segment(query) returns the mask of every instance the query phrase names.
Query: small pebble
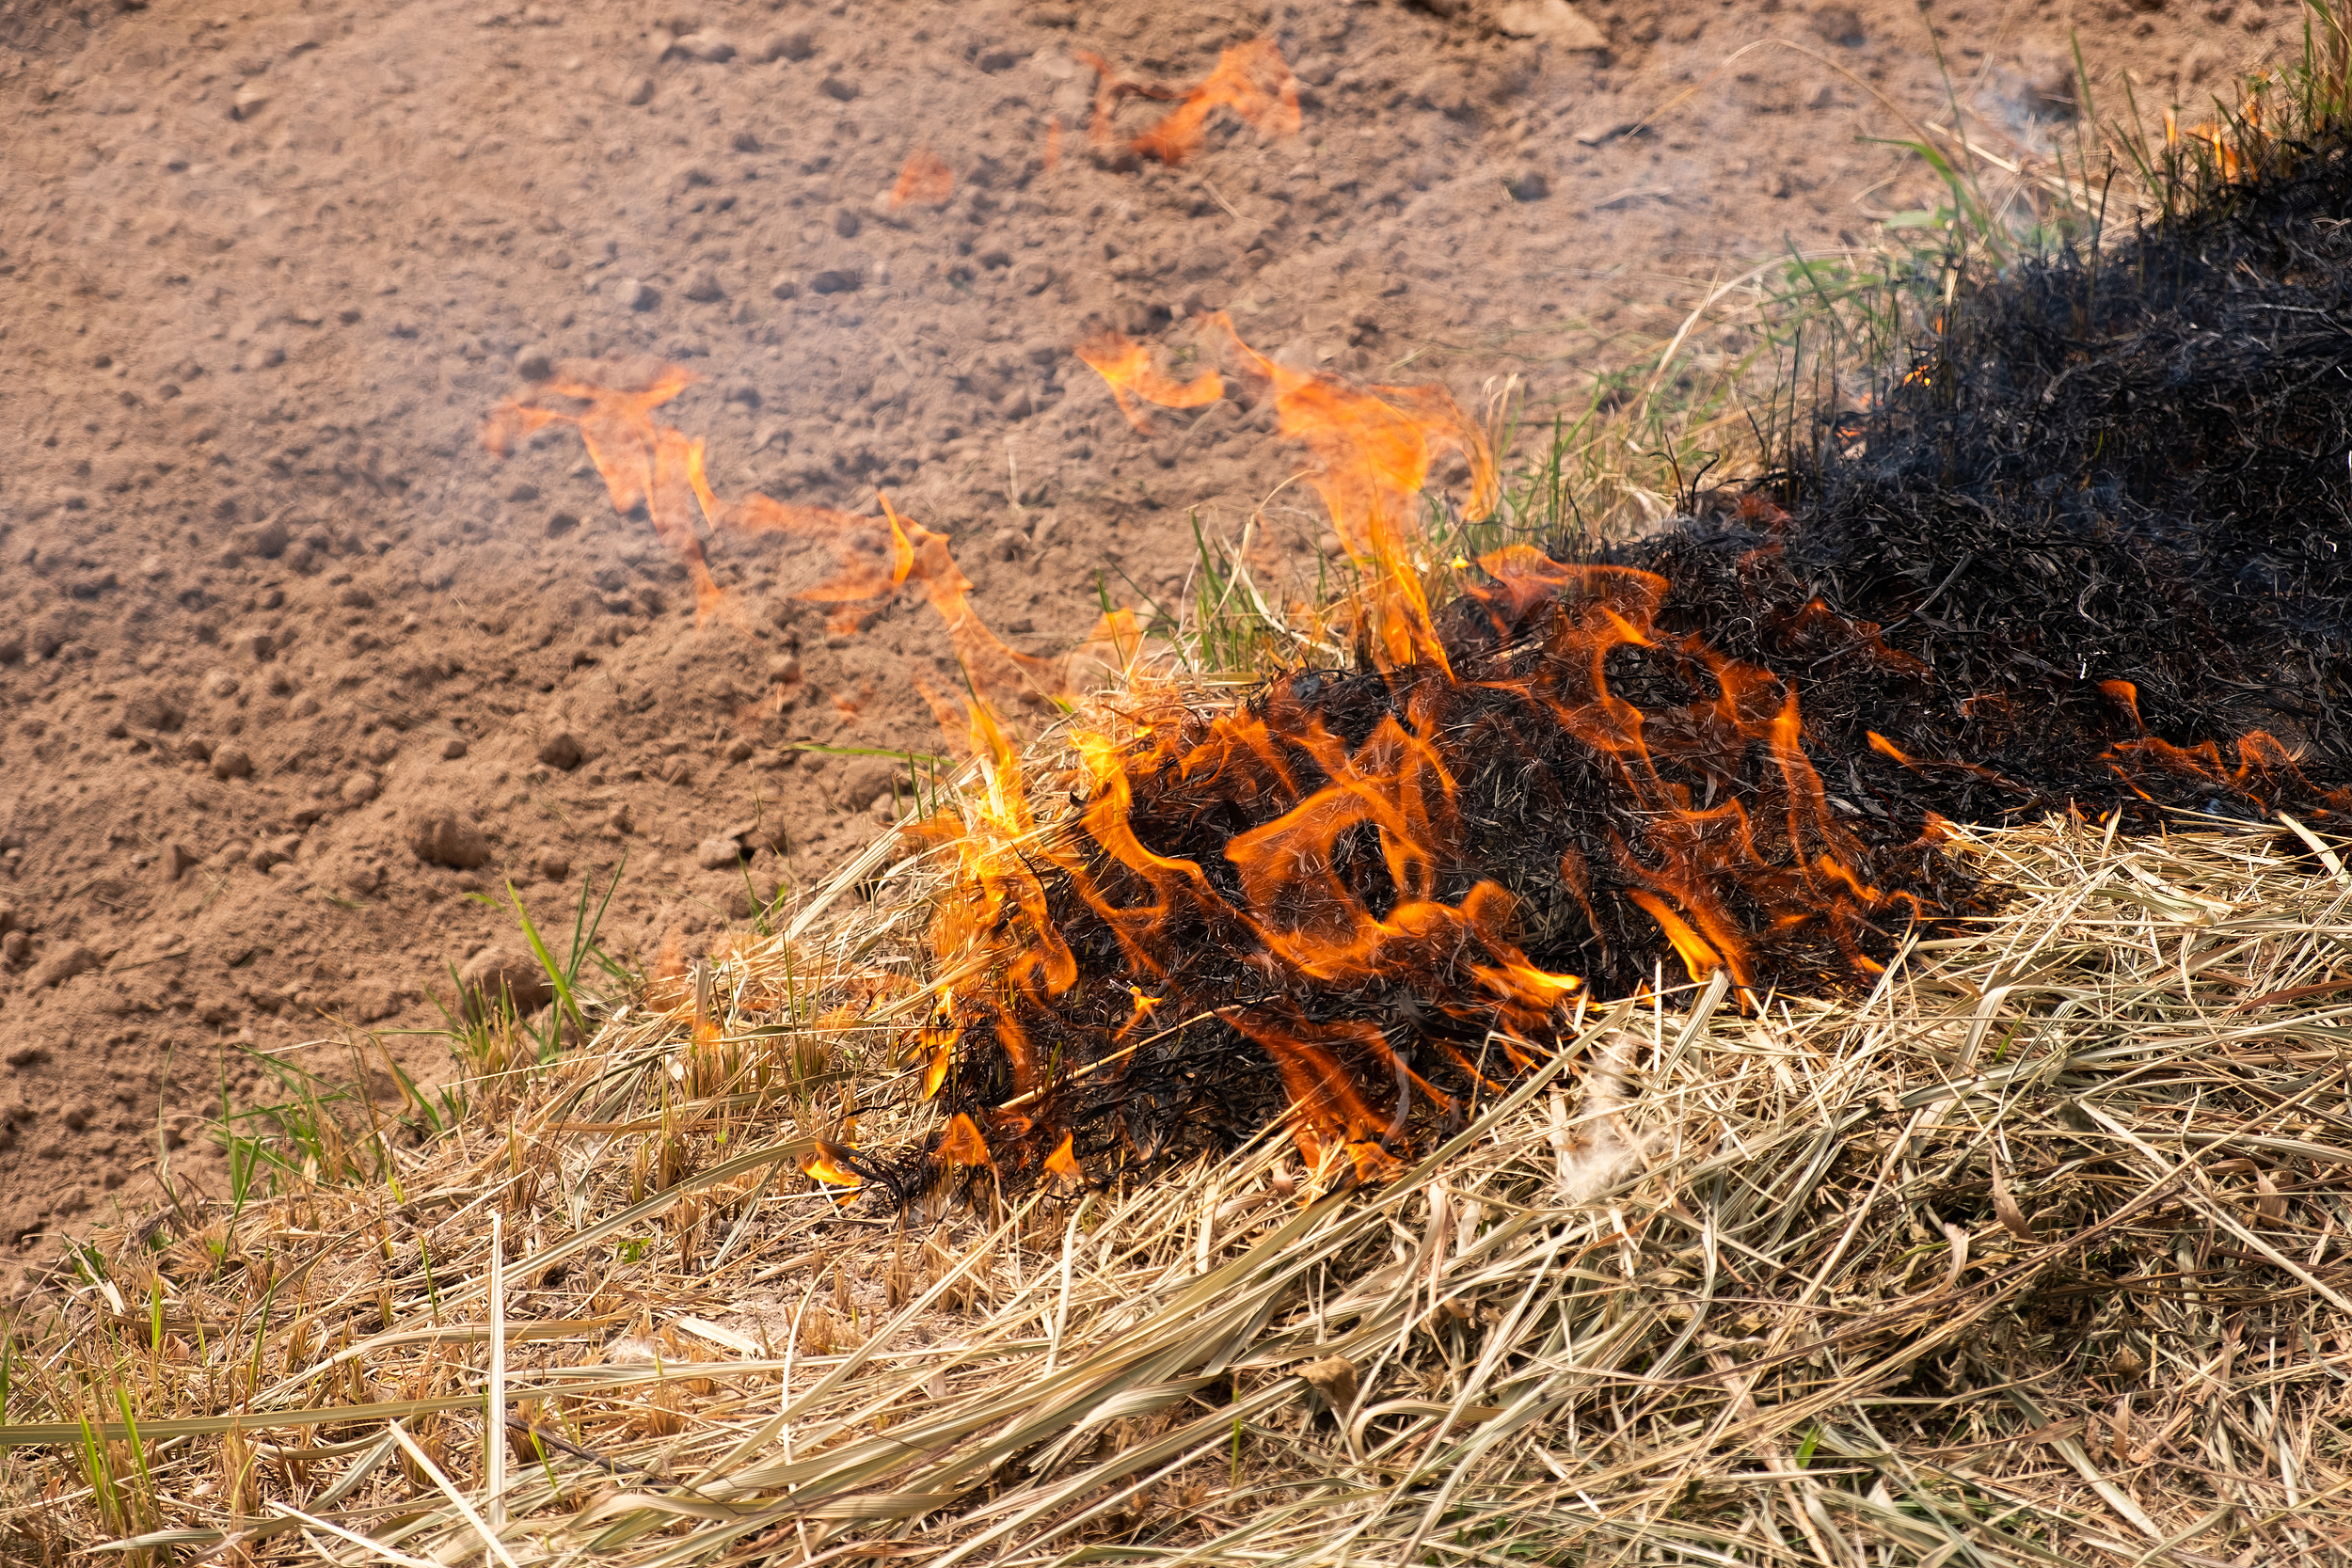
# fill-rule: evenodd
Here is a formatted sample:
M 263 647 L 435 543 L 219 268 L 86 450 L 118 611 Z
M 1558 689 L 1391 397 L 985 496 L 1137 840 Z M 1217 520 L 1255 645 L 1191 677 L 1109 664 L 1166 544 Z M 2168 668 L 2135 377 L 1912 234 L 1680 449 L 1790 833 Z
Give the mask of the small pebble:
M 217 699 L 225 699 L 235 695 L 239 688 L 237 679 L 226 671 L 215 671 L 205 681 L 205 689 L 208 694 Z
M 374 800 L 380 792 L 380 783 L 374 775 L 367 772 L 358 772 L 349 777 L 340 788 L 340 797 L 346 805 L 354 807 L 363 806 Z
M 734 57 L 737 52 L 735 44 L 723 34 L 713 31 L 692 33 L 677 38 L 674 47 L 692 58 L 707 63 L 723 63 Z
M 567 732 L 560 732 L 544 738 L 535 754 L 543 765 L 564 771 L 576 769 L 584 759 L 584 750 L 578 738 Z
M 684 291 L 687 299 L 701 303 L 717 302 L 724 297 L 723 289 L 715 274 L 707 269 L 693 274 Z
M 641 311 L 652 309 L 659 301 L 659 293 L 648 284 L 634 278 L 622 278 L 616 286 L 616 296 L 625 309 Z
M 452 736 L 444 741 L 440 749 L 440 756 L 445 760 L 457 760 L 467 756 L 469 750 L 469 743 L 462 736 Z
M 783 60 L 796 62 L 806 60 L 815 54 L 815 44 L 810 35 L 804 30 L 771 36 L 762 47 L 758 57 L 763 63 Z
M 700 842 L 696 850 L 696 863 L 705 870 L 724 870 L 739 864 L 743 858 L 742 845 L 732 837 L 715 836 Z
M 626 83 L 623 91 L 625 102 L 631 106 L 644 106 L 651 102 L 655 94 L 655 83 L 650 75 L 640 75 Z
M 230 744 L 214 751 L 211 757 L 211 769 L 215 777 L 224 781 L 248 778 L 252 771 L 252 764 L 249 754 L 240 746 Z

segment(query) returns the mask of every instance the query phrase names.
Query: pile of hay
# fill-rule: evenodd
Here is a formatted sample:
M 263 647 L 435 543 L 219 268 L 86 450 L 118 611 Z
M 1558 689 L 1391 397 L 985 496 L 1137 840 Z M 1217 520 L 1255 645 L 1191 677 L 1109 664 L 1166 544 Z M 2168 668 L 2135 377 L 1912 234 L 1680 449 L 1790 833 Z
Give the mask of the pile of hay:
M 482 1117 L 417 1151 L 386 1138 L 346 1152 L 374 1179 L 298 1180 L 227 1222 L 103 1236 L 78 1257 L 69 1308 L 10 1340 L 0 1467 L 0 1555 L 44 1564 L 98 1544 L 154 1560 L 466 1562 L 526 1562 L 1513 1560 L 1867 1563 L 2319 1560 L 2344 1549 L 2352 1460 L 2343 1412 L 2352 1356 L 2345 1128 L 2352 1127 L 2352 883 L 2339 846 L 2284 827 L 2193 821 L 2154 839 L 2057 820 L 1967 836 L 1957 848 L 2017 896 L 1966 935 L 1913 944 L 1860 1002 L 1782 1001 L 1746 1017 L 1719 987 L 1588 1015 L 1581 1063 L 1565 1052 L 1396 1181 L 1325 1196 L 1275 1138 L 1152 1180 L 911 1213 L 832 1196 L 799 1173 L 818 1136 L 903 1145 L 937 1115 L 893 1056 L 930 999 L 913 941 L 923 890 L 879 847 L 784 933 L 750 943 L 614 1014 L 589 1051 L 473 1085 Z

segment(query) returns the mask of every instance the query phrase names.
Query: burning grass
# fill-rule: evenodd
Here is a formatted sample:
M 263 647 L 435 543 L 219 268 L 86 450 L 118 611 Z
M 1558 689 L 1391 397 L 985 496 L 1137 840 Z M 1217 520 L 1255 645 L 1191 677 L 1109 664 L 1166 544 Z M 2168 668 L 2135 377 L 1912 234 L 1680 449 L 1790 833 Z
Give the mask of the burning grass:
M 2338 491 L 2307 455 L 2344 436 L 2341 343 L 2291 327 L 2209 343 L 2174 326 L 2222 310 L 2339 311 L 2342 150 L 2225 135 L 2197 211 L 2137 248 L 2023 273 L 1963 303 L 1894 396 L 1827 410 L 1826 452 L 1616 557 L 1531 551 L 1490 515 L 1493 434 L 1433 394 L 1285 371 L 1229 346 L 1320 466 L 1313 477 L 1359 575 L 1344 601 L 1294 628 L 1207 555 L 1194 657 L 1238 597 L 1291 660 L 1247 682 L 1170 672 L 1092 700 L 1080 674 L 996 652 L 941 540 L 885 505 L 877 518 L 714 496 L 691 440 L 653 419 L 684 381 L 565 372 L 493 425 L 495 440 L 574 421 L 612 490 L 698 565 L 702 529 L 796 532 L 838 546 L 844 626 L 883 593 L 920 587 L 975 673 L 950 817 L 880 841 L 791 917 L 596 1000 L 565 974 L 589 1047 L 559 1056 L 508 1017 L 477 1023 L 468 1117 L 436 1139 L 308 1104 L 313 1158 L 230 1212 L 195 1204 L 77 1246 L 56 1312 L 0 1339 L 0 1551 L 46 1563 L 95 1545 L 149 1561 L 1136 1561 L 2230 1562 L 2340 1560 L 2352 1462 L 2340 1414 L 2352 1358 L 2344 1133 L 2352 1124 L 2352 884 L 2340 819 L 2343 635 Z M 1230 58 L 1166 126 L 1282 96 L 1271 65 Z M 1119 342 L 1093 343 L 1123 406 L 1195 396 Z M 2086 581 L 2144 612 L 2117 669 L 2090 668 L 2097 608 Z M 997 717 L 1027 691 L 1076 709 L 1025 755 Z M 1421 496 L 1448 453 L 1469 473 L 1453 507 Z M 2123 414 L 2187 417 L 2193 448 Z
M 1725 981 L 1589 1012 L 1574 1043 L 1380 1187 L 1337 1196 L 1275 1137 L 1154 1177 L 890 1213 L 849 1209 L 795 1170 L 820 1136 L 904 1144 L 942 1117 L 898 1057 L 925 1002 L 917 868 L 853 867 L 787 937 L 750 942 L 609 1017 L 594 1049 L 473 1085 L 486 1117 L 430 1148 L 387 1151 L 394 1180 L 349 1187 L 306 1180 L 195 1233 L 99 1237 L 60 1317 L 12 1340 L 0 1537 L 26 1563 L 106 1541 L 158 1560 L 226 1547 L 250 1560 L 462 1561 L 494 1533 L 500 1560 L 699 1563 L 862 1558 L 1328 1562 L 1487 1556 L 1813 1562 L 2318 1560 L 2334 1551 L 2352 1465 L 2337 1419 L 2352 1336 L 2343 1243 L 2352 889 L 2338 846 L 2249 823 L 2196 823 L 2156 839 L 2057 819 L 1954 841 L 2013 901 L 1961 935 L 1907 942 L 1867 995 L 1738 1011 Z M 892 894 L 860 906 L 845 895 L 881 870 Z

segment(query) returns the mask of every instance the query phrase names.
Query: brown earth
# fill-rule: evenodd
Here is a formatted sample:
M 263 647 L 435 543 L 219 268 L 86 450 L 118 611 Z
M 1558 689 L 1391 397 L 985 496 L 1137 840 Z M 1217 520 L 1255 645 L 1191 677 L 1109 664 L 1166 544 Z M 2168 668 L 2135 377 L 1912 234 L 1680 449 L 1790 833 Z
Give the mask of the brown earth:
M 911 672 L 955 679 L 937 626 L 913 604 L 850 641 L 788 596 L 831 563 L 770 543 L 714 540 L 713 562 L 756 626 L 696 625 L 691 591 L 642 516 L 616 515 L 572 435 L 549 430 L 502 466 L 476 439 L 489 408 L 562 356 L 661 356 L 703 375 L 667 415 L 707 439 L 719 488 L 870 512 L 881 485 L 908 515 L 955 535 L 982 615 L 1032 651 L 1067 646 L 1113 600 L 1167 595 L 1191 563 L 1190 513 L 1232 527 L 1296 462 L 1238 398 L 1134 433 L 1069 347 L 1094 322 L 1187 350 L 1193 311 L 1229 306 L 1244 336 L 1286 361 L 1399 378 L 1437 373 L 1470 402 L 1487 374 L 1526 372 L 1540 402 L 1585 385 L 1565 345 L 1673 329 L 1661 299 L 1786 248 L 1871 244 L 1883 215 L 1935 199 L 1916 163 L 1860 137 L 1907 135 L 1886 103 L 1939 119 L 1947 87 L 1912 5 L 1545 3 L 964 3 L 620 5 L 251 0 L 243 10 L 0 3 L 0 334 L 8 457 L 0 477 L 0 1250 L 29 1265 L 101 1205 L 153 1202 L 152 1165 L 217 1188 L 222 1165 L 200 1118 L 268 1097 L 260 1052 L 345 1078 L 372 1035 L 426 1078 L 448 1072 L 428 997 L 487 945 L 516 952 L 512 917 L 470 895 L 516 881 L 545 921 L 628 851 L 608 943 L 629 958 L 744 917 L 745 868 L 706 869 L 698 845 L 756 820 L 784 843 L 749 863 L 754 882 L 806 881 L 866 841 L 890 805 L 891 767 L 794 747 L 939 747 Z M 2293 27 L 2284 0 L 1938 6 L 1944 56 L 1979 138 L 2033 148 L 2065 111 L 2070 28 L 2109 88 L 2195 104 Z M 1089 48 L 1142 79 L 1196 81 L 1225 45 L 1270 33 L 1303 80 L 1304 131 L 1277 141 L 1227 118 L 1182 168 L 1090 156 Z M 1305 575 L 1327 526 L 1289 490 L 1266 511 L 1275 554 Z M 928 145 L 957 179 L 946 206 L 883 202 L 908 155 Z

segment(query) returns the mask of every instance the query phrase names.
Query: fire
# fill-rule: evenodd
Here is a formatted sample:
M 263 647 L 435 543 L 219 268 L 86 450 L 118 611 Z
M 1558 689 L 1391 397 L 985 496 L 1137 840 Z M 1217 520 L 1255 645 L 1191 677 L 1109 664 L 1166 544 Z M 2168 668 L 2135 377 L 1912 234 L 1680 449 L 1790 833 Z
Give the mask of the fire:
M 625 514 L 644 503 L 659 536 L 685 564 L 695 592 L 698 620 L 727 611 L 726 598 L 711 576 L 693 520 L 697 513 L 715 527 L 719 508 L 703 471 L 703 443 L 653 420 L 652 411 L 674 399 L 696 379 L 691 372 L 671 364 L 644 367 L 617 387 L 599 379 L 602 367 L 567 360 L 526 400 L 512 400 L 496 410 L 483 429 L 484 445 L 497 457 L 508 456 L 518 440 L 554 422 L 576 425 L 617 510 Z M 550 406 L 539 399 L 568 399 L 584 406 L 571 408 Z
M 946 627 L 973 702 L 970 709 L 916 677 L 914 681 L 953 744 L 978 752 L 1000 747 L 1001 715 L 1060 708 L 1106 667 L 1117 670 L 1136 656 L 1142 640 L 1130 611 L 1114 611 L 1071 654 L 1056 660 L 1023 654 L 999 640 L 970 607 L 971 585 L 951 558 L 948 539 L 906 517 L 882 494 L 880 517 L 785 502 L 755 493 L 731 504 L 719 498 L 705 473 L 703 442 L 656 420 L 656 411 L 696 382 L 692 373 L 675 366 L 610 367 L 587 362 L 564 362 L 548 380 L 495 409 L 482 430 L 485 449 L 504 458 L 523 437 L 558 421 L 577 426 L 617 510 L 646 504 L 658 535 L 685 562 L 695 589 L 698 621 L 719 615 L 741 626 L 748 619 L 710 574 L 696 518 L 712 533 L 777 534 L 825 544 L 838 553 L 837 572 L 796 596 L 835 608 L 831 629 L 841 634 L 857 630 L 904 587 L 918 587 Z
M 1516 546 L 1485 556 L 1469 602 L 1498 637 L 1456 636 L 1454 658 L 1345 675 L 1303 671 L 1231 712 L 1150 711 L 1128 738 L 1081 734 L 1082 803 L 1022 859 L 1030 881 L 971 882 L 933 934 L 944 960 L 983 959 L 986 977 L 959 991 L 958 1104 L 987 1132 L 996 1165 L 1028 1167 L 1116 1122 L 1132 1155 L 1151 1156 L 1158 1137 L 1136 1109 L 1179 1061 L 1220 1060 L 1247 1045 L 1271 1061 L 1291 1131 L 1311 1164 L 1338 1154 L 1366 1180 L 1388 1173 L 1419 1120 L 1455 1126 L 1476 1098 L 1563 1048 L 1597 968 L 1613 990 L 1648 979 L 1642 951 L 1670 950 L 1696 980 L 1722 969 L 1743 990 L 1868 976 L 1890 930 L 1929 911 L 1891 882 L 1934 850 L 1922 843 L 1892 857 L 1858 843 L 1830 809 L 1804 748 L 1796 693 L 1783 679 L 1660 628 L 1666 579 L 1629 568 L 1565 565 Z M 1693 696 L 1640 706 L 1617 691 L 1610 672 L 1632 654 Z M 1155 1015 L 1186 1020 L 1136 1039 L 1145 986 Z M 1519 808 L 1531 788 L 1559 801 L 1537 814 Z
M 1080 340 L 1073 352 L 1104 379 L 1120 410 L 1139 433 L 1150 434 L 1152 425 L 1140 405 L 1146 402 L 1171 408 L 1197 408 L 1217 401 L 1225 394 L 1222 379 L 1214 369 L 1189 382 L 1181 382 L 1153 368 L 1147 349 L 1115 331 L 1104 328 Z
M 1302 122 L 1295 80 L 1274 40 L 1261 39 L 1226 48 L 1212 74 L 1184 93 L 1136 82 L 1120 75 L 1104 56 L 1089 51 L 1073 51 L 1073 57 L 1098 73 L 1090 137 L 1096 147 L 1110 150 L 1119 143 L 1113 117 L 1120 103 L 1127 97 L 1177 102 L 1177 107 L 1126 145 L 1136 155 L 1155 157 L 1170 167 L 1181 164 L 1200 146 L 1215 111 L 1226 108 L 1268 137 L 1295 134 Z
M 1426 659 L 1443 666 L 1448 657 L 1432 623 L 1416 515 L 1435 465 L 1449 454 L 1461 456 L 1470 470 L 1465 515 L 1483 517 L 1495 504 L 1500 489 L 1491 445 L 1445 389 L 1439 387 L 1358 386 L 1334 375 L 1287 367 L 1258 354 L 1243 342 L 1224 311 L 1205 317 L 1202 328 L 1229 344 L 1249 376 L 1270 388 L 1280 434 L 1304 442 L 1318 464 L 1310 476 L 1352 562 L 1364 570 L 1372 587 L 1361 615 L 1377 662 L 1391 669 Z M 1222 396 L 1222 380 L 1212 371 L 1187 385 L 1152 372 L 1146 349 L 1115 333 L 1102 332 L 1080 343 L 1077 353 L 1105 379 L 1120 407 L 1140 431 L 1150 428 L 1136 404 L 1138 399 L 1175 407 L 1195 407 Z
M 889 198 L 889 204 L 894 212 L 911 203 L 940 206 L 951 198 L 955 186 L 954 175 L 950 167 L 928 147 L 921 147 L 912 153 L 903 166 Z

